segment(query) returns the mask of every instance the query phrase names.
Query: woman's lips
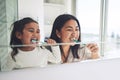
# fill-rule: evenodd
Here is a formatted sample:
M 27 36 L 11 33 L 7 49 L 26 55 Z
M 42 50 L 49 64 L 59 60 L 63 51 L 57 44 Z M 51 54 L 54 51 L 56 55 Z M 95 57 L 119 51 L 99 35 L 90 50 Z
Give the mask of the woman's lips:
M 75 38 L 71 38 L 71 41 L 73 42 L 77 42 L 79 41 Z

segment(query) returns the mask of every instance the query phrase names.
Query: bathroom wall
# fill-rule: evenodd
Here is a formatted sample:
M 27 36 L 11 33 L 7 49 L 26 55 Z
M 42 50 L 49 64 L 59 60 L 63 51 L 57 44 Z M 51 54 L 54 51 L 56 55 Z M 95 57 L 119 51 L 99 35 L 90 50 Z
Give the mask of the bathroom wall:
M 17 21 L 17 0 L 0 0 L 0 68 L 4 65 L 1 63 L 5 63 L 5 62 L 8 52 L 9 49 L 8 46 L 4 46 L 7 45 L 9 45 L 10 37 L 11 25 L 16 19 Z
M 20 19 L 24 17 L 30 17 L 38 21 L 39 23 L 41 35 L 41 41 L 43 41 L 44 37 L 44 15 L 43 4 L 43 0 L 18 0 L 18 18 Z

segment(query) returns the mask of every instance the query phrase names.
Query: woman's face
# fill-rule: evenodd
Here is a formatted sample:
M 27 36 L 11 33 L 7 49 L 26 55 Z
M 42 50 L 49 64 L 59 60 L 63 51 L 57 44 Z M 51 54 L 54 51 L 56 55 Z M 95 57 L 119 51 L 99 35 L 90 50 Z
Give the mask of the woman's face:
M 75 20 L 70 20 L 66 22 L 59 33 L 59 31 L 57 31 L 57 36 L 60 38 L 63 43 L 67 43 L 74 42 L 74 40 L 78 40 L 80 33 L 79 35 L 80 31 L 77 23 Z
M 24 45 L 37 44 L 38 44 L 38 42 L 40 39 L 40 30 L 38 24 L 34 22 L 32 22 L 27 24 L 26 24 L 23 30 L 23 33 L 18 33 L 17 36 L 21 41 Z

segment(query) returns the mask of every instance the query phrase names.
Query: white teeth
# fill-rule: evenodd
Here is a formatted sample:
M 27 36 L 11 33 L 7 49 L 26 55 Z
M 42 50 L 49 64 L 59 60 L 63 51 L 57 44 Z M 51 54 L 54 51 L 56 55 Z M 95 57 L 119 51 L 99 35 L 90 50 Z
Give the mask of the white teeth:
M 31 39 L 31 42 L 34 43 L 38 42 L 38 40 L 36 39 Z
M 70 39 L 74 42 L 78 42 L 78 40 L 74 38 Z
M 36 43 L 36 40 L 30 40 L 34 43 Z

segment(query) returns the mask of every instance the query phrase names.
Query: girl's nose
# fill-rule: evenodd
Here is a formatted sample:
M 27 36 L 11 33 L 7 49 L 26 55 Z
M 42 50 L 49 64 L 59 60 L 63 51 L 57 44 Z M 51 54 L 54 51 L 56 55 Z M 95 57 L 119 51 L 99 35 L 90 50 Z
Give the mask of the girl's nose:
M 38 35 L 38 33 L 34 32 L 33 35 L 35 37 L 39 36 Z

